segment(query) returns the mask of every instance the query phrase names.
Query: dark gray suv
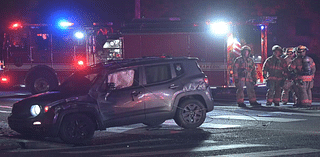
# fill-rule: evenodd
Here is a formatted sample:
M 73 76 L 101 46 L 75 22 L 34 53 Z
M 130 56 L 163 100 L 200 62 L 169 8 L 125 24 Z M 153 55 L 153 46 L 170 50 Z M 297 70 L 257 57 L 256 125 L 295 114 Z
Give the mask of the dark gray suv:
M 132 59 L 117 61 L 111 61 L 106 64 L 98 64 L 76 72 L 67 79 L 56 91 L 52 91 L 45 93 L 31 96 L 18 102 L 13 105 L 12 112 L 8 119 L 9 125 L 13 130 L 26 135 L 33 134 L 45 136 L 58 136 L 67 143 L 73 143 L 78 144 L 83 143 L 91 139 L 95 130 L 104 130 L 109 127 L 119 126 L 140 123 L 150 126 L 154 126 L 162 124 L 166 119 L 174 119 L 177 124 L 184 128 L 195 128 L 201 125 L 204 121 L 206 117 L 206 112 L 213 111 L 213 98 L 208 84 L 208 80 L 197 64 L 197 58 L 192 58 L 181 57 L 177 58 L 148 58 Z

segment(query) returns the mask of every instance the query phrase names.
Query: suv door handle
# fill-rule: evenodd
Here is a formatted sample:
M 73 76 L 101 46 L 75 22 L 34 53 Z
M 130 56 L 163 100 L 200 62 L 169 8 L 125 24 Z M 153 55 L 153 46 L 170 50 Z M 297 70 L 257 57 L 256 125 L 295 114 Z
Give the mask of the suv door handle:
M 131 93 L 132 101 L 134 101 L 134 96 L 137 96 L 143 92 L 139 91 L 132 91 Z
M 139 91 L 132 91 L 131 94 L 133 96 L 137 96 L 143 92 Z
M 171 89 L 175 89 L 179 87 L 178 85 L 172 84 L 168 87 Z

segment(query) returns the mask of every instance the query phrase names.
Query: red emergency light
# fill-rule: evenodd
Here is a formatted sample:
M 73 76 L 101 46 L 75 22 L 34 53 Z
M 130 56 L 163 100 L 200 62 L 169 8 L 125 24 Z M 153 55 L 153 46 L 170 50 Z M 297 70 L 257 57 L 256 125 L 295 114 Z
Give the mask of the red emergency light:
M 75 61 L 75 67 L 78 69 L 82 69 L 86 67 L 86 64 L 83 58 L 76 58 Z
M 20 23 L 14 23 L 11 27 L 12 29 L 16 29 L 22 27 Z
M 1 79 L 1 83 L 9 83 L 9 78 L 6 76 L 2 76 Z
M 81 60 L 77 60 L 79 61 L 77 62 L 79 66 L 83 66 L 84 64 L 85 63 Z

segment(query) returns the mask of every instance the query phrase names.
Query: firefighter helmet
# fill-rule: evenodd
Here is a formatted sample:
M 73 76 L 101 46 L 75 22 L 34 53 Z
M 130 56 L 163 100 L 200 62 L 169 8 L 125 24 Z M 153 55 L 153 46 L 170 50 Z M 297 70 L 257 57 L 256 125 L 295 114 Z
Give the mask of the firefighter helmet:
M 293 47 L 289 47 L 285 49 L 285 55 L 288 55 L 289 52 L 294 53 L 295 53 L 295 48 Z
M 242 55 L 245 51 L 245 50 L 249 50 L 247 51 L 251 52 L 251 48 L 248 46 L 243 46 L 243 48 L 242 46 L 240 50 Z
M 282 53 L 283 51 L 281 47 L 282 46 L 276 45 L 275 45 L 272 47 L 272 51 L 275 52 L 276 50 L 280 50 Z
M 306 46 L 300 45 L 299 46 L 295 48 L 297 52 L 301 51 L 299 52 L 304 51 L 308 51 L 309 50 Z

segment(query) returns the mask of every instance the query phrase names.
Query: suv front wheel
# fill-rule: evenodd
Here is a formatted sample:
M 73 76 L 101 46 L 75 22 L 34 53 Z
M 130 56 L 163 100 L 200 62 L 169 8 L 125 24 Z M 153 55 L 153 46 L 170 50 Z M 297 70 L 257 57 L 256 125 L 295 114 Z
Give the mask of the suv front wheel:
M 204 105 L 199 101 L 195 99 L 190 99 L 185 101 L 184 101 L 178 106 L 176 114 L 174 119 L 177 124 L 182 127 L 188 129 L 192 128 L 196 128 L 200 126 L 204 121 L 206 117 L 206 109 Z
M 60 129 L 60 138 L 64 141 L 68 143 L 77 144 L 84 144 L 92 138 L 95 130 L 95 126 L 93 122 L 88 116 L 81 114 L 73 114 L 65 117 L 62 122 Z

